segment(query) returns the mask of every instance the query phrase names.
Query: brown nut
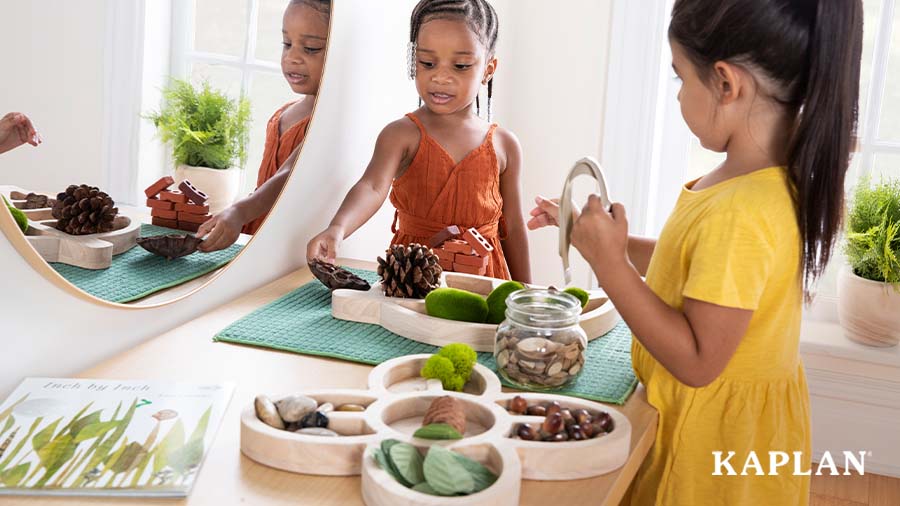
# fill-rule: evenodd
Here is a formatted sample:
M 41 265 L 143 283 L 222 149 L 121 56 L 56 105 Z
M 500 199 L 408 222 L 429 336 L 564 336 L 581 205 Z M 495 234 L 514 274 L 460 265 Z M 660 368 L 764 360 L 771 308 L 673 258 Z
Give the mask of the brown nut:
M 612 418 L 607 412 L 601 412 L 594 417 L 594 423 L 598 423 L 600 428 L 602 432 L 611 432 L 614 428 L 614 423 Z
M 591 414 L 587 410 L 583 409 L 578 409 L 573 412 L 575 419 L 578 424 L 583 426 L 589 424 L 592 420 Z
M 538 416 L 546 416 L 546 407 L 542 405 L 534 405 L 528 407 L 526 411 L 527 415 Z
M 526 400 L 518 395 L 509 401 L 508 411 L 512 413 L 521 415 L 525 413 L 528 408 Z
M 556 401 L 553 401 L 546 405 L 546 416 L 548 416 L 554 413 L 560 413 L 562 409 L 560 404 Z
M 541 427 L 544 432 L 549 433 L 556 433 L 562 431 L 564 427 L 561 414 L 557 412 L 546 417 Z
M 515 433 L 518 438 L 524 440 L 532 440 L 536 439 L 538 435 L 536 431 L 530 425 L 526 424 L 521 424 L 517 426 Z

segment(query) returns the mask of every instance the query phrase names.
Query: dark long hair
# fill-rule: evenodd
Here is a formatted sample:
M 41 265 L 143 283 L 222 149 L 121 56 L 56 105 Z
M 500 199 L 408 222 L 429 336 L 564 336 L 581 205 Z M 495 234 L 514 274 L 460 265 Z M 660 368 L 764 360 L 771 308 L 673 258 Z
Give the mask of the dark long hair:
M 305 5 L 310 7 L 314 9 L 324 16 L 326 19 L 330 19 L 331 11 L 331 0 L 290 0 L 290 5 Z
M 676 0 L 669 30 L 669 38 L 682 46 L 702 77 L 709 76 L 715 61 L 726 61 L 762 73 L 761 77 L 774 84 L 773 98 L 796 117 L 788 149 L 788 167 L 802 243 L 801 265 L 805 293 L 823 272 L 829 260 L 841 225 L 844 202 L 844 181 L 857 124 L 863 16 L 862 0 Z
M 465 22 L 486 48 L 489 55 L 493 55 L 495 51 L 499 32 L 499 23 L 497 14 L 493 7 L 485 0 L 420 0 L 413 10 L 410 21 L 410 42 L 415 43 L 422 25 L 426 22 L 437 19 L 453 19 Z M 490 116 L 493 87 L 493 78 L 487 84 L 488 115 Z M 476 105 L 480 111 L 480 104 L 476 95 Z

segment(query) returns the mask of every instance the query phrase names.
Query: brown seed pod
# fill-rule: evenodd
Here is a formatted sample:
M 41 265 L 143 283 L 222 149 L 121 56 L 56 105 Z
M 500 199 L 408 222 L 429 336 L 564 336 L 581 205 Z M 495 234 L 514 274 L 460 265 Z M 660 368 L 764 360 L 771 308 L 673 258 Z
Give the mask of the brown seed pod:
M 466 424 L 466 420 L 464 407 L 461 401 L 454 397 L 449 396 L 445 396 L 434 399 L 425 414 L 423 421 L 423 427 L 435 423 L 444 423 L 451 426 L 458 431 L 461 435 L 465 435 Z
M 314 259 L 313 261 L 308 263 L 311 273 L 331 290 L 340 289 L 350 289 L 364 291 L 370 290 L 370 284 L 363 279 L 349 271 L 318 259 Z
M 167 234 L 147 237 L 141 237 L 136 240 L 137 244 L 149 252 L 159 256 L 162 256 L 170 260 L 191 254 L 197 251 L 198 246 L 204 241 L 192 235 Z

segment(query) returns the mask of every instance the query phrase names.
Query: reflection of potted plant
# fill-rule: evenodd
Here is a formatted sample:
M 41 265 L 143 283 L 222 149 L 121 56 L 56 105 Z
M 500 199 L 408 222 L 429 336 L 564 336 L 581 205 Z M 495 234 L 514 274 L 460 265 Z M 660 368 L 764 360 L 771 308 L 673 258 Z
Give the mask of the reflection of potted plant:
M 848 218 L 845 251 L 850 266 L 843 269 L 838 281 L 839 318 L 845 334 L 848 338 L 865 344 L 877 346 L 894 346 L 900 342 L 900 180 L 893 180 L 870 186 L 868 181 L 862 182 L 856 189 Z
M 209 196 L 210 211 L 216 214 L 236 200 L 240 179 L 239 169 L 246 163 L 246 148 L 249 137 L 250 104 L 246 98 L 235 100 L 212 88 L 205 81 L 198 90 L 187 81 L 174 79 L 162 90 L 163 100 L 161 110 L 147 117 L 154 122 L 163 141 L 172 143 L 176 182 L 187 179 Z

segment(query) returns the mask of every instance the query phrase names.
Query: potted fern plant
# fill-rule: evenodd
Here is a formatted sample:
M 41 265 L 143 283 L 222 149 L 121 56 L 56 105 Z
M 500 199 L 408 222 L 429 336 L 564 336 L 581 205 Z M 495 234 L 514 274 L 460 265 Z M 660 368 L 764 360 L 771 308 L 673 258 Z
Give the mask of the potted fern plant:
M 846 242 L 844 249 L 849 265 L 844 267 L 838 280 L 839 318 L 845 337 L 869 345 L 886 347 L 897 345 L 900 340 L 900 180 L 888 180 L 872 186 L 869 181 L 864 181 L 855 189 L 847 222 Z
M 173 78 L 162 91 L 163 102 L 160 110 L 147 116 L 156 126 L 161 139 L 173 147 L 172 155 L 176 166 L 174 178 L 177 182 L 187 179 L 209 196 L 210 213 L 216 214 L 236 200 L 240 182 L 240 170 L 246 162 L 246 149 L 249 139 L 250 103 L 245 97 L 235 100 L 212 88 L 207 81 L 196 89 L 190 82 Z

